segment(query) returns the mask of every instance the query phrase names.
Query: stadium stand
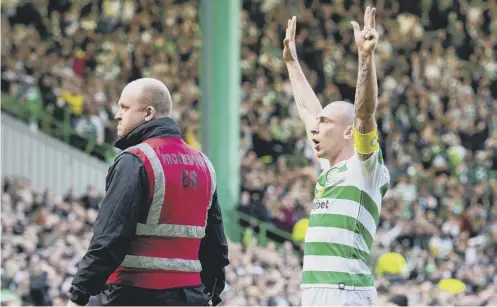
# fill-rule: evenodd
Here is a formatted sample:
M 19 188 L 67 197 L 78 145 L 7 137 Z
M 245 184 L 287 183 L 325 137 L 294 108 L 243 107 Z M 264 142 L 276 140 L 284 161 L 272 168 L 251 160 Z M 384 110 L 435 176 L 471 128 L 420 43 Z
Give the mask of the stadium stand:
M 377 22 L 381 37 L 376 56 L 380 91 L 377 115 L 385 160 L 391 173 L 392 182 L 384 200 L 372 264 L 389 252 L 401 254 L 405 265 L 401 273 L 376 265 L 376 280 L 381 303 L 420 305 L 497 305 L 497 270 L 495 259 L 497 252 L 497 46 L 497 6 L 495 1 L 444 0 L 440 1 L 399 1 L 377 0 Z M 120 91 L 128 81 L 144 76 L 157 77 L 170 87 L 176 106 L 174 118 L 180 122 L 186 141 L 198 147 L 199 110 L 198 63 L 200 40 L 196 0 L 156 0 L 88 1 L 39 0 L 35 1 L 2 1 L 2 63 L 1 70 L 2 110 L 23 118 L 34 129 L 41 129 L 103 160 L 113 156 L 108 143 L 112 143 L 115 133 L 112 121 Z M 263 222 L 252 228 L 244 218 L 241 225 L 247 228 L 242 243 L 230 243 L 230 266 L 224 304 L 284 306 L 300 305 L 300 259 L 290 243 L 257 245 L 258 237 L 249 233 L 273 228 L 292 233 L 295 224 L 308 216 L 318 168 L 311 160 L 312 154 L 296 111 L 280 50 L 288 16 L 298 15 L 297 48 L 307 76 L 324 104 L 339 99 L 353 101 L 357 63 L 349 20 L 359 20 L 365 0 L 327 1 L 323 0 L 289 1 L 243 1 L 242 26 L 242 109 L 241 144 L 242 190 L 239 211 Z M 64 305 L 72 274 L 87 245 L 98 207 L 99 193 L 93 187 L 83 196 L 56 196 L 47 191 L 32 191 L 28 179 L 2 178 L 2 304 Z M 438 283 L 445 279 L 461 280 L 466 286 L 458 291 Z M 53 123 L 61 122 L 71 126 L 72 133 Z M 285 241 L 274 231 L 271 238 L 279 242 Z

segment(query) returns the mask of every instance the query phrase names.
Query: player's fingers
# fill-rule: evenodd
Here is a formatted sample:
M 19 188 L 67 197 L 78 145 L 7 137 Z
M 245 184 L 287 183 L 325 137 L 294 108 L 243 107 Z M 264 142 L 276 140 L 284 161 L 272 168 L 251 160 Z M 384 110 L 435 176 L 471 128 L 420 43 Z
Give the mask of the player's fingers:
M 288 38 L 287 37 L 284 41 L 284 46 L 287 48 L 289 48 L 290 39 Z
M 368 27 L 369 26 L 369 22 L 371 15 L 370 17 L 371 8 L 372 7 L 368 6 L 367 7 L 364 14 L 364 28 Z
M 356 22 L 355 21 L 351 21 L 351 24 L 353 28 L 354 32 L 354 34 L 358 33 L 360 30 L 359 24 Z
M 296 34 L 296 28 L 297 20 L 296 16 L 293 16 L 292 19 L 292 24 L 291 31 L 290 35 L 291 33 L 291 38 L 294 39 Z
M 371 10 L 370 25 L 371 28 L 375 29 L 375 18 L 376 8 L 373 7 Z
M 368 31 L 365 35 L 365 39 L 367 40 L 371 40 L 377 37 L 376 33 L 372 31 Z

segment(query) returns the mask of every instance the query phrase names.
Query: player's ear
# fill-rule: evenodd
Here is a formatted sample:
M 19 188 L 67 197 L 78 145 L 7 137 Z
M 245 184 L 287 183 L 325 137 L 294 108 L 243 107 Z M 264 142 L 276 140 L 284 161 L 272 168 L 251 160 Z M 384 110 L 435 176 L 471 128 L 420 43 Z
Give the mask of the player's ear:
M 353 133 L 352 126 L 349 126 L 345 129 L 344 134 L 344 139 L 352 139 L 353 137 Z

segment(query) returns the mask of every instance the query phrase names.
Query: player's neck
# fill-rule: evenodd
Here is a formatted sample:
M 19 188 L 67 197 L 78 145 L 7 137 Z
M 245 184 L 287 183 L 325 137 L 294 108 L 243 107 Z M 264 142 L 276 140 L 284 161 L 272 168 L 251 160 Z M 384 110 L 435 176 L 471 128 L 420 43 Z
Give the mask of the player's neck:
M 354 152 L 353 148 L 344 148 L 343 150 L 339 152 L 336 156 L 328 158 L 331 168 L 332 167 L 340 163 L 349 159 L 353 156 Z

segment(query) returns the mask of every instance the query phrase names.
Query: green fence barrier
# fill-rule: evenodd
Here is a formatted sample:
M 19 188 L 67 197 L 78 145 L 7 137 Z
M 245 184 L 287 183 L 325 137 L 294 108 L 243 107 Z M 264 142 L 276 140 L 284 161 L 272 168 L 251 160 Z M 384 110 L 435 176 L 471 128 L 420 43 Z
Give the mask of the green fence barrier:
M 83 137 L 78 134 L 72 127 L 71 120 L 71 113 L 66 109 L 63 115 L 63 120 L 59 120 L 54 117 L 50 109 L 47 110 L 43 109 L 43 104 L 41 100 L 23 100 L 14 96 L 3 93 L 1 95 L 1 109 L 30 124 L 36 124 L 41 131 L 70 144 L 73 138 L 76 137 L 84 141 L 84 148 L 73 146 L 91 155 L 99 157 L 109 163 L 113 160 L 116 154 L 113 146 L 107 143 L 101 144 L 96 144 L 96 139 Z
M 297 242 L 292 239 L 291 233 L 285 231 L 278 228 L 274 225 L 272 223 L 264 222 L 250 215 L 241 212 L 237 212 L 238 218 L 237 222 L 242 221 L 248 224 L 247 228 L 251 228 L 253 229 L 258 228 L 259 230 L 257 236 L 257 241 L 259 245 L 265 246 L 270 240 L 268 237 L 268 233 L 272 233 L 274 235 L 283 239 L 284 240 L 292 242 L 296 246 L 300 246 L 302 242 Z M 242 234 L 245 230 L 240 224 L 241 232 Z

